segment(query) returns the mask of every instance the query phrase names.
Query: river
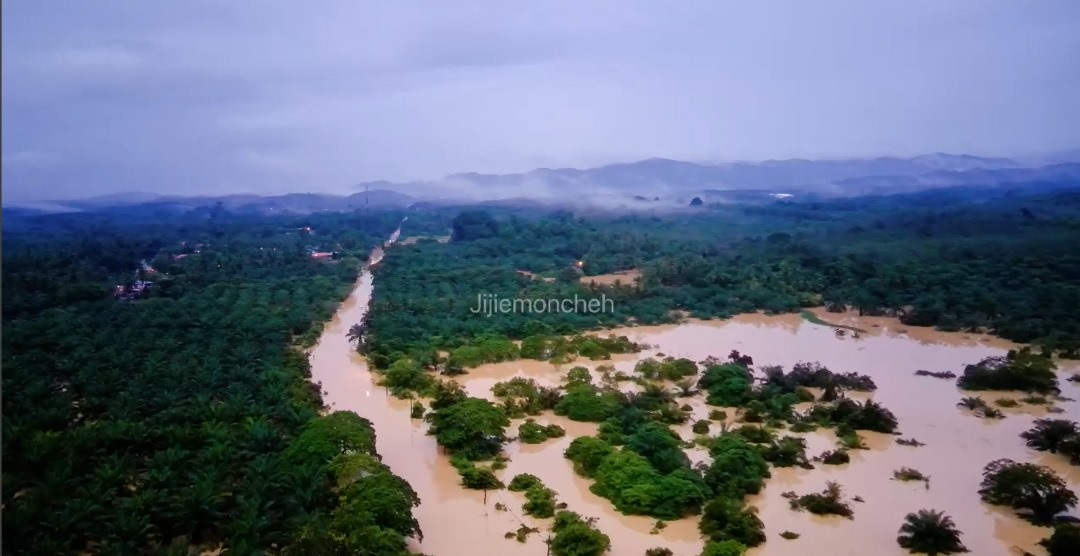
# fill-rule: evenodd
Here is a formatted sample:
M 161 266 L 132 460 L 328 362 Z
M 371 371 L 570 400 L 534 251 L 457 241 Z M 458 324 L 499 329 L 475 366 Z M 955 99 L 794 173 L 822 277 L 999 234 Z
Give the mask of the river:
M 1050 465 L 1076 489 L 1080 483 L 1080 470 L 1060 457 L 1028 450 L 1018 435 L 1046 410 L 1032 406 L 1005 410 L 1007 419 L 981 420 L 954 406 L 962 396 L 952 381 L 913 375 L 914 369 L 961 371 L 965 364 L 1005 352 L 1012 344 L 986 336 L 921 330 L 905 331 L 891 319 L 864 319 L 842 314 L 843 323 L 869 330 L 858 338 L 837 338 L 830 327 L 808 323 L 796 315 L 744 315 L 725 321 L 700 321 L 671 326 L 626 328 L 610 331 L 653 346 L 644 353 L 617 357 L 613 362 L 574 363 L 593 368 L 602 363 L 613 363 L 618 370 L 631 371 L 636 360 L 659 353 L 700 360 L 710 355 L 724 357 L 732 348 L 754 357 L 756 364 L 790 365 L 799 361 L 818 361 L 836 371 L 854 371 L 870 375 L 880 388 L 871 396 L 896 413 L 903 436 L 927 443 L 922 447 L 897 446 L 892 436 L 862 433 L 871 450 L 853 451 L 850 465 L 820 466 L 813 470 L 775 469 L 763 492 L 751 499 L 765 524 L 769 542 L 749 552 L 750 556 L 906 554 L 894 541 L 904 514 L 924 508 L 942 510 L 952 516 L 972 554 L 991 556 L 1018 555 L 1017 547 L 1039 555 L 1046 553 L 1035 544 L 1049 532 L 1018 519 L 1009 510 L 984 505 L 976 494 L 984 464 L 1001 457 Z M 410 401 L 395 399 L 375 383 L 365 363 L 345 336 L 349 326 L 362 320 L 373 292 L 372 273 L 366 269 L 310 353 L 313 380 L 321 384 L 325 402 L 333 410 L 351 410 L 372 421 L 377 433 L 377 447 L 385 463 L 413 486 L 423 502 L 415 512 L 425 536 L 422 543 L 413 542 L 413 549 L 434 556 L 506 556 L 546 554 L 543 538 L 550 521 L 521 515 L 522 495 L 504 490 L 485 493 L 460 488 L 458 475 L 427 432 L 425 422 L 410 418 Z M 612 556 L 639 555 L 654 545 L 672 549 L 677 556 L 696 556 L 702 546 L 695 517 L 672 522 L 656 534 L 650 534 L 654 519 L 617 514 L 609 502 L 588 492 L 589 481 L 576 476 L 562 453 L 574 437 L 595 433 L 596 424 L 571 422 L 548 413 L 537 421 L 561 424 L 568 436 L 538 445 L 508 444 L 509 464 L 499 475 L 506 481 L 520 472 L 538 475 L 575 512 L 599 518 L 598 527 L 612 538 Z M 802 493 L 820 490 L 827 480 L 838 480 L 849 494 L 862 496 L 864 503 L 854 503 L 855 519 L 825 518 L 791 511 L 781 493 L 792 490 Z M 568 369 L 537 361 L 516 361 L 484 366 L 456 379 L 473 395 L 491 399 L 490 386 L 514 376 L 528 376 L 551 385 Z M 910 465 L 931 476 L 930 486 L 892 481 L 893 469 Z M 807 433 L 810 457 L 834 446 L 829 433 Z M 503 537 L 522 523 L 542 529 L 524 544 Z M 1079 419 L 1080 402 L 1059 400 L 1060 418 Z M 1062 395 L 1080 399 L 1080 385 L 1063 380 L 1075 365 L 1062 369 Z M 709 409 L 700 397 L 690 399 L 697 419 L 706 417 Z M 802 535 L 789 541 L 778 535 L 787 529 Z M 693 461 L 706 457 L 701 450 L 690 450 Z M 691 438 L 688 424 L 678 429 L 685 439 Z M 507 431 L 514 437 L 520 419 Z M 381 251 L 370 258 L 374 265 L 381 257 Z M 501 501 L 510 511 L 495 509 Z

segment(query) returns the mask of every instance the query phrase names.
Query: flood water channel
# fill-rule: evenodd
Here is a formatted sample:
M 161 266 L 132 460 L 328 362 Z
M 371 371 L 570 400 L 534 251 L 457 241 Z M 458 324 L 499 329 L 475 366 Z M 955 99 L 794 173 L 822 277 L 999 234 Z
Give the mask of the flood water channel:
M 710 355 L 724 358 L 733 348 L 753 357 L 756 365 L 778 364 L 788 368 L 798 361 L 817 361 L 837 372 L 854 371 L 872 376 L 879 388 L 869 396 L 896 413 L 903 436 L 926 443 L 921 448 L 897 445 L 894 436 L 860 432 L 871 449 L 851 451 L 850 465 L 776 469 L 762 492 L 749 500 L 764 521 L 768 542 L 748 552 L 752 556 L 906 554 L 896 543 L 897 531 L 905 515 L 923 508 L 941 510 L 952 516 L 972 554 L 981 556 L 1046 554 L 1036 543 L 1050 532 L 1017 519 L 1009 509 L 984 505 L 977 494 L 984 465 L 1003 457 L 1046 464 L 1068 480 L 1073 489 L 1080 487 L 1080 468 L 1071 466 L 1060 456 L 1029 450 L 1018 435 L 1047 409 L 1029 405 L 1004 409 L 1006 419 L 980 419 L 955 405 L 963 395 L 953 381 L 913 375 L 915 369 L 961 372 L 964 366 L 987 356 L 1002 355 L 1014 344 L 988 336 L 917 329 L 906 330 L 892 319 L 818 313 L 822 319 L 867 330 L 857 338 L 836 336 L 831 327 L 809 323 L 798 315 L 742 315 L 726 321 L 697 321 L 671 326 L 623 328 L 599 333 L 621 335 L 652 346 L 644 352 L 599 362 L 580 361 L 558 367 L 546 362 L 525 360 L 486 365 L 455 378 L 474 396 L 492 399 L 491 386 L 515 376 L 530 377 L 545 385 L 557 385 L 569 367 L 609 364 L 630 374 L 637 360 L 660 353 L 700 361 Z M 414 487 L 422 502 L 415 512 L 425 536 L 422 543 L 413 541 L 413 549 L 433 556 L 506 556 L 547 554 L 544 539 L 551 522 L 522 515 L 523 495 L 505 490 L 484 492 L 461 488 L 458 475 L 421 420 L 410 419 L 410 402 L 387 395 L 345 334 L 350 326 L 362 320 L 372 295 L 373 277 L 366 269 L 310 353 L 313 380 L 320 383 L 330 409 L 353 411 L 374 423 L 378 449 L 385 464 Z M 617 514 L 610 502 L 589 492 L 590 481 L 576 475 L 562 454 L 573 438 L 596 433 L 597 424 L 575 422 L 547 413 L 536 420 L 565 427 L 568 435 L 537 445 L 507 444 L 508 467 L 496 473 L 506 482 L 521 472 L 540 477 L 572 511 L 598 519 L 597 526 L 612 539 L 611 555 L 642 555 L 648 547 L 668 547 L 678 556 L 696 556 L 702 547 L 696 516 L 672 522 L 663 530 L 650 535 L 655 519 Z M 860 496 L 853 520 L 791 511 L 781 493 L 820 491 L 830 479 L 841 483 L 849 496 Z M 835 446 L 835 437 L 828 432 L 805 433 L 811 457 Z M 932 477 L 930 483 L 892 481 L 893 469 L 911 466 Z M 1063 379 L 1080 367 L 1063 361 L 1060 370 L 1062 396 L 1080 399 L 1080 386 Z M 1060 418 L 1080 420 L 1080 401 L 1056 401 Z M 523 543 L 503 537 L 522 523 L 542 529 Z M 701 396 L 685 399 L 695 408 L 692 421 L 705 418 L 710 410 Z M 687 450 L 693 462 L 708 458 L 703 450 Z M 981 394 L 987 401 L 1020 394 Z M 692 439 L 688 424 L 677 428 L 684 439 Z M 801 535 L 788 541 L 778 535 L 785 530 Z M 515 437 L 520 420 L 514 421 L 507 434 Z M 495 509 L 501 501 L 510 511 Z

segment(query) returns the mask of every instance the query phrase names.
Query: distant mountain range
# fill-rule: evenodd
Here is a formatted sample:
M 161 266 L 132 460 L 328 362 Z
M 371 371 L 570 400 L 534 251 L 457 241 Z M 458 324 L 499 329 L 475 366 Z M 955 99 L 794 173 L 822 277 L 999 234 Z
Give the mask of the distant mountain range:
M 1049 182 L 1080 187 L 1080 165 L 1074 162 L 1037 166 L 1041 162 L 1069 161 L 1080 156 L 1079 150 L 1076 157 L 1063 155 L 1056 158 L 1023 161 L 939 153 L 908 158 L 885 157 L 869 159 L 823 160 L 799 159 L 703 164 L 658 158 L 586 169 L 537 169 L 526 173 L 497 175 L 474 173 L 455 174 L 436 181 L 397 183 L 382 181 L 357 184 L 359 192 L 346 196 L 305 193 L 272 196 L 242 195 L 183 197 L 140 192 L 120 193 L 86 199 L 52 202 L 41 210 L 94 210 L 108 207 L 146 205 L 183 210 L 220 204 L 226 209 L 243 212 L 294 213 L 354 210 L 364 208 L 405 208 L 422 201 L 424 205 L 469 202 L 542 202 L 554 204 L 586 204 L 609 207 L 683 207 L 695 196 L 710 202 L 767 202 L 777 200 L 895 194 L 950 187 L 984 187 L 1035 182 Z

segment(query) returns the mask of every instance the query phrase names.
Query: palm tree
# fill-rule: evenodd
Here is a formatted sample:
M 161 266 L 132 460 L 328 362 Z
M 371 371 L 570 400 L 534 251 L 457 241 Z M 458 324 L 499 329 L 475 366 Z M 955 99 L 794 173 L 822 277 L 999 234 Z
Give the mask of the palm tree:
M 955 405 L 971 410 L 988 407 L 985 401 L 978 397 L 964 397 Z
M 900 546 L 913 553 L 925 553 L 930 555 L 960 553 L 969 551 L 960 541 L 961 532 L 957 530 L 952 518 L 939 511 L 922 509 L 915 513 L 908 513 L 899 531 L 897 541 Z
M 1020 435 L 1026 442 L 1027 446 L 1040 451 L 1048 451 L 1052 453 L 1057 453 L 1064 442 L 1078 434 L 1078 427 L 1076 422 L 1062 419 L 1037 419 L 1034 423 L 1034 427 Z
M 356 342 L 360 341 L 363 335 L 365 328 L 362 323 L 358 323 L 351 326 L 347 332 L 346 337 L 351 342 Z
M 697 382 L 696 377 L 689 377 L 682 380 L 677 383 L 677 393 L 679 397 L 694 397 L 699 391 L 696 386 Z

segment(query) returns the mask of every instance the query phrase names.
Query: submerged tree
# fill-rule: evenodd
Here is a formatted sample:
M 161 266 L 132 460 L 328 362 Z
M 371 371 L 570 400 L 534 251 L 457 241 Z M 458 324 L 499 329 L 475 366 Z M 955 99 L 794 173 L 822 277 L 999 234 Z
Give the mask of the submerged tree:
M 1020 435 L 1026 442 L 1027 446 L 1040 451 L 1048 451 L 1052 453 L 1057 453 L 1065 442 L 1078 435 L 1078 427 L 1076 422 L 1062 419 L 1037 419 L 1034 423 L 1034 427 Z
M 969 551 L 960 540 L 961 532 L 957 530 L 952 518 L 939 511 L 923 509 L 906 515 L 904 523 L 900 527 L 897 541 L 900 546 L 913 553 L 925 553 L 930 555 L 960 553 Z
M 505 429 L 510 422 L 502 409 L 485 400 L 477 398 L 466 398 L 457 403 L 436 409 L 427 416 L 432 425 L 428 433 L 435 436 L 439 444 L 451 451 L 473 460 L 490 458 L 497 454 L 506 440 Z
M 1080 553 L 1080 525 L 1072 523 L 1057 525 L 1051 535 L 1039 543 L 1046 548 L 1049 556 L 1074 556 Z
M 363 336 L 365 329 L 363 323 L 357 323 L 350 327 L 346 334 L 346 338 L 351 342 L 356 342 L 360 341 Z
M 1068 488 L 1067 482 L 1047 467 L 1029 463 L 1020 463 L 1007 459 L 999 459 L 988 464 L 984 469 L 983 478 L 979 492 L 985 502 L 997 505 L 1006 505 L 1020 511 L 1033 522 L 1039 524 L 1051 523 L 1057 515 L 1077 505 L 1077 495 Z
M 606 553 L 610 548 L 610 538 L 595 527 L 593 518 L 585 519 L 575 512 L 561 511 L 556 514 L 552 529 L 554 534 L 549 543 L 550 552 L 554 556 L 600 556 Z
M 713 542 L 735 541 L 749 547 L 756 546 L 766 541 L 763 523 L 756 513 L 756 509 L 745 507 L 737 500 L 721 496 L 714 499 L 705 505 L 699 527 L 700 532 Z
M 1058 391 L 1057 380 L 1055 372 L 1056 364 L 1047 355 L 1032 352 L 1029 346 L 1018 350 L 1010 350 L 1006 356 L 988 357 L 975 364 L 967 365 L 957 383 L 960 388 L 967 390 L 1014 390 L 1044 393 Z

